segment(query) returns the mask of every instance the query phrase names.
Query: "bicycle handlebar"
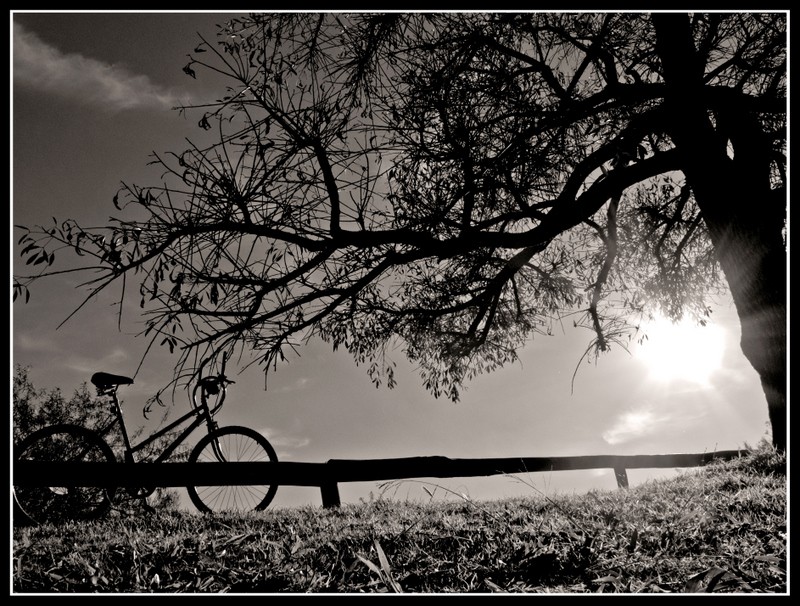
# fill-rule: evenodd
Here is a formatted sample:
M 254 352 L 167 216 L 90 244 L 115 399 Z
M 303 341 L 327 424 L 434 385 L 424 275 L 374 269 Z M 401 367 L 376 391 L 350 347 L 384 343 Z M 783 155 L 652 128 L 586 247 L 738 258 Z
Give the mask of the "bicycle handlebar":
M 213 395 L 217 395 L 220 391 L 220 389 L 225 387 L 226 385 L 234 383 L 235 381 L 228 379 L 225 373 L 225 369 L 228 355 L 226 351 L 223 355 L 221 367 L 219 374 L 205 377 L 201 377 L 198 381 L 198 386 L 203 388 L 206 393 Z
M 195 388 L 192 400 L 197 406 L 197 390 L 201 391 L 201 401 L 205 405 L 208 396 L 217 396 L 217 400 L 214 406 L 208 410 L 212 416 L 218 412 L 224 402 L 226 386 L 235 382 L 225 376 L 225 368 L 227 360 L 227 353 L 224 353 L 219 374 L 203 377 L 199 379 Z
M 205 377 L 198 382 L 200 387 L 202 387 L 208 394 L 217 395 L 222 388 L 229 384 L 235 383 L 235 381 L 229 379 L 221 373 L 221 375 Z

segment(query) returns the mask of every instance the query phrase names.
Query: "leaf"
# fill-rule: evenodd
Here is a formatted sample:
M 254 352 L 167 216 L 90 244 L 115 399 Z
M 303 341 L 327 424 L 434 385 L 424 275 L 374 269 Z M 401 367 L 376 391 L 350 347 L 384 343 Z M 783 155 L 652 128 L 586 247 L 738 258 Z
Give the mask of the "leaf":
M 726 570 L 716 567 L 712 567 L 695 575 L 690 578 L 685 585 L 684 592 L 689 593 L 711 593 L 718 582 L 724 575 L 729 574 Z
M 196 79 L 196 74 L 192 68 L 191 66 L 193 62 L 189 62 L 183 69 L 183 72 L 195 79 Z
M 356 554 L 356 557 L 369 567 L 368 568 L 374 572 L 383 580 L 383 575 L 381 569 L 376 565 L 374 563 L 358 554 Z
M 632 553 L 635 549 L 637 544 L 638 536 L 638 529 L 634 528 L 634 529 L 631 535 L 630 541 L 628 547 L 628 551 Z
M 30 251 L 38 247 L 35 243 L 31 243 L 25 247 L 20 253 L 20 256 L 23 256 Z
M 593 583 L 600 584 L 611 583 L 618 580 L 618 573 L 610 574 L 593 580 Z
M 379 560 L 387 581 L 387 585 L 396 593 L 402 593 L 403 591 L 400 585 L 392 576 L 389 562 L 377 538 L 374 538 L 374 544 Z
M 772 555 L 760 555 L 753 558 L 756 560 L 773 563 L 781 563 L 784 561 L 780 557 Z
M 248 537 L 252 536 L 252 533 L 248 532 L 238 534 L 230 538 L 223 543 L 224 547 L 232 544 L 238 544 Z

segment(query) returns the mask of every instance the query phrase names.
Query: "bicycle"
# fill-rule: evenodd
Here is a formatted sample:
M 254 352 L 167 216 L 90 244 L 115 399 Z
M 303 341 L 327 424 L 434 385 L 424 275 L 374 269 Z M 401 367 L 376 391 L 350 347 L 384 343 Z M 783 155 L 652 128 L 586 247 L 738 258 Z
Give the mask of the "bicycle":
M 275 450 L 263 435 L 247 427 L 237 426 L 219 427 L 214 418 L 224 404 L 228 385 L 234 383 L 224 375 L 225 361 L 223 357 L 221 371 L 218 375 L 200 376 L 192 391 L 190 412 L 136 444 L 131 444 L 117 392 L 120 386 L 133 384 L 133 378 L 101 372 L 96 373 L 90 378 L 99 396 L 110 396 L 113 419 L 99 431 L 72 424 L 58 424 L 42 428 L 29 435 L 13 450 L 16 461 L 53 462 L 117 462 L 117 458 L 104 437 L 118 425 L 121 435 L 124 462 L 143 463 L 136 455 L 180 426 L 189 423 L 150 463 L 160 463 L 168 459 L 186 440 L 193 431 L 205 423 L 207 431 L 190 452 L 188 462 L 228 462 L 251 461 L 278 462 Z M 48 521 L 56 522 L 71 519 L 96 519 L 107 513 L 113 507 L 117 487 L 98 487 L 54 486 L 44 487 L 15 485 L 13 489 L 15 504 L 26 518 L 36 524 Z M 269 505 L 277 491 L 277 485 L 186 486 L 191 501 L 198 510 L 205 513 L 224 511 L 261 511 Z M 129 487 L 125 489 L 131 497 L 143 499 L 155 492 L 155 487 Z

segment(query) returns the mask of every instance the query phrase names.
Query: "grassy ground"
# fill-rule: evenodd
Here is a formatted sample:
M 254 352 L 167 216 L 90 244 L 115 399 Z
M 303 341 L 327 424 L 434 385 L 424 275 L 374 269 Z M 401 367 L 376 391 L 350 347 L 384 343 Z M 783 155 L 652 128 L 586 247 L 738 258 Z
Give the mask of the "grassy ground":
M 672 479 L 652 482 L 635 488 L 575 496 L 552 496 L 487 502 L 464 501 L 421 504 L 382 500 L 328 511 L 316 507 L 277 510 L 243 516 L 203 516 L 187 512 L 161 511 L 147 516 L 116 513 L 99 522 L 13 529 L 13 593 L 76 592 L 82 593 L 143 592 L 186 593 L 228 592 L 232 593 L 379 592 L 431 593 L 502 592 L 576 593 L 597 592 L 704 592 L 785 593 L 787 589 L 786 558 L 786 458 L 763 449 L 752 456 L 691 471 Z

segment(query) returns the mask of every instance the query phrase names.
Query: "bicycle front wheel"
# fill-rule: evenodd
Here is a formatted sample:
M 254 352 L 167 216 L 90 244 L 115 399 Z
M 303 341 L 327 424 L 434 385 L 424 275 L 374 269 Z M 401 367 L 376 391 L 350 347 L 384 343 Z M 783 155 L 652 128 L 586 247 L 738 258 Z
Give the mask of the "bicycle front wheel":
M 232 426 L 217 429 L 203 437 L 194 448 L 189 458 L 189 463 L 206 462 L 277 462 L 278 458 L 272 446 L 264 436 L 250 428 Z M 252 485 L 240 485 L 187 487 L 190 498 L 197 509 L 203 512 L 229 512 L 260 511 L 268 506 L 276 494 L 278 485 L 254 484 Z
M 60 522 L 71 519 L 94 519 L 106 513 L 111 507 L 115 488 L 74 486 L 19 486 L 15 484 L 13 489 L 16 506 L 28 521 L 35 523 Z M 94 432 L 81 426 L 63 424 L 46 427 L 31 434 L 15 449 L 15 460 L 46 463 L 51 462 L 116 462 L 113 451 L 103 439 Z

